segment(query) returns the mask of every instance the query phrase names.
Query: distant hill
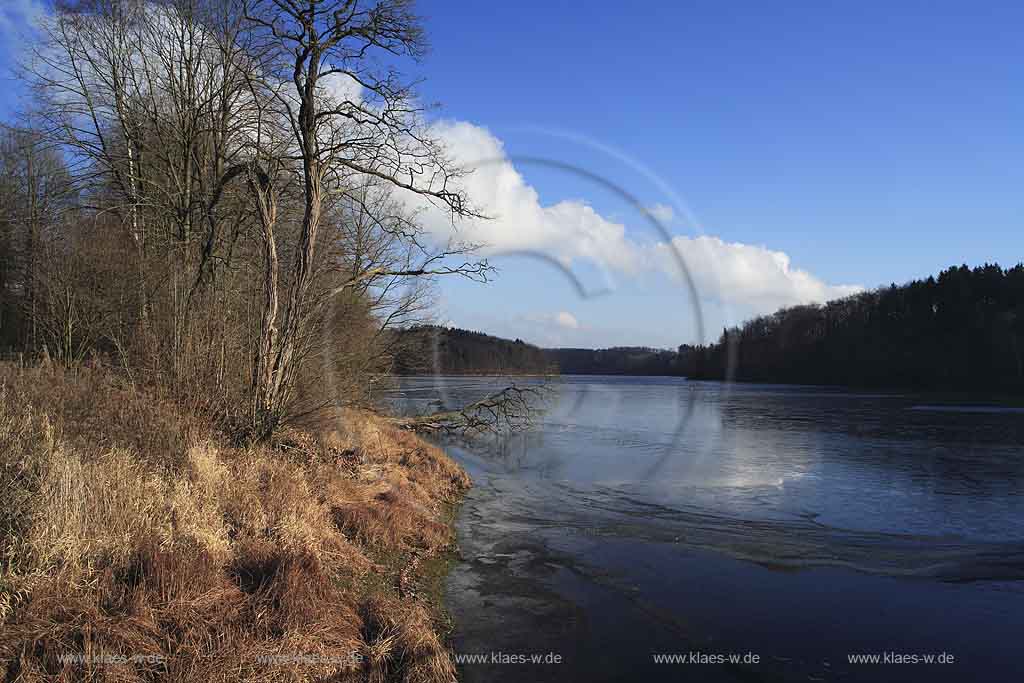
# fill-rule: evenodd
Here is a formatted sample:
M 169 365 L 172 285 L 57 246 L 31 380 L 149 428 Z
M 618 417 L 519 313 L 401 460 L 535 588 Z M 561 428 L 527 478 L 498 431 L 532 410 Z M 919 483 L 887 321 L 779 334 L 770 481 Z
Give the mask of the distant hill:
M 435 372 L 442 374 L 461 375 L 522 374 L 552 374 L 558 371 L 544 350 L 519 339 L 510 340 L 468 330 L 438 326 L 418 326 L 398 332 L 401 336 L 400 352 L 396 355 L 395 372 L 402 375 L 431 374 Z
M 643 375 L 672 375 L 679 374 L 678 353 L 672 351 L 643 347 L 613 347 L 605 349 L 557 348 L 544 350 L 559 368 L 561 374 Z
M 622 374 L 647 375 L 677 374 L 678 356 L 677 352 L 641 347 L 621 347 L 606 349 L 590 349 L 568 348 L 544 349 L 518 339 L 510 340 L 474 331 L 438 326 L 419 326 L 401 331 L 400 351 L 396 356 L 395 373 L 405 375 L 438 373 L 458 375 L 523 374 Z

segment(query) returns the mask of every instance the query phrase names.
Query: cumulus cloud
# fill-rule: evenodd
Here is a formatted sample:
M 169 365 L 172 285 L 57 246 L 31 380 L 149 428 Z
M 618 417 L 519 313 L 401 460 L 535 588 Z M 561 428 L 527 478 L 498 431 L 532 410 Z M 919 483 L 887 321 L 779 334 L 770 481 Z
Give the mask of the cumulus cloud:
M 663 224 L 667 224 L 672 222 L 675 216 L 674 209 L 668 205 L 660 203 L 645 207 L 646 212 L 661 223 Z
M 534 313 L 523 316 L 523 320 L 554 329 L 567 330 L 577 330 L 581 329 L 580 323 L 574 315 L 567 311 L 560 311 L 555 313 Z
M 506 154 L 503 143 L 485 128 L 462 121 L 444 121 L 433 124 L 433 133 L 444 141 L 455 163 L 475 169 L 463 182 L 468 196 L 489 219 L 458 228 L 458 237 L 485 244 L 482 254 L 537 253 L 570 267 L 575 262 L 589 262 L 614 273 L 635 276 L 659 273 L 682 282 L 678 253 L 690 273 L 701 299 L 735 309 L 745 315 L 772 311 L 783 306 L 824 301 L 861 290 L 856 285 L 831 285 L 806 270 L 794 267 L 788 254 L 762 246 L 726 242 L 714 236 L 675 237 L 669 242 L 637 239 L 624 224 L 601 215 L 583 199 L 569 199 L 543 205 L 536 189 L 527 182 Z M 453 229 L 448 217 L 440 211 L 424 212 L 425 225 L 440 239 L 452 238 Z M 675 218 L 671 206 L 656 203 L 644 209 L 663 223 Z
M 555 315 L 555 322 L 560 326 L 571 329 L 579 329 L 579 324 L 576 318 L 570 312 L 562 311 Z
M 348 74 L 337 72 L 329 74 L 321 80 L 321 85 L 334 100 L 339 103 L 350 102 L 356 104 L 363 104 L 363 86 Z
M 471 310 L 459 310 L 453 318 L 457 318 L 458 323 L 449 322 L 450 326 L 485 330 L 491 334 L 511 339 L 519 338 L 542 347 L 584 347 L 595 344 L 595 339 L 607 340 L 612 339 L 617 343 L 636 340 L 634 331 L 609 330 L 582 325 L 573 314 L 567 311 L 551 312 L 513 313 L 504 312 L 500 314 L 476 309 Z M 620 336 L 615 336 L 615 332 L 620 332 Z
M 862 287 L 855 285 L 830 285 L 805 270 L 793 267 L 789 256 L 784 252 L 771 250 L 766 247 L 733 242 L 729 243 L 715 236 L 676 237 L 668 244 L 659 244 L 655 248 L 659 265 L 663 270 L 677 280 L 683 279 L 676 255 L 681 255 L 701 298 L 757 312 L 772 310 L 784 306 L 824 301 L 845 296 L 860 291 Z
M 535 251 L 557 259 L 566 265 L 578 259 L 600 264 L 622 272 L 637 272 L 640 262 L 637 246 L 626 237 L 626 225 L 604 218 L 583 200 L 569 199 L 543 206 L 535 188 L 529 185 L 507 157 L 502 142 L 486 129 L 466 122 L 442 121 L 432 125 L 432 132 L 444 141 L 454 162 L 475 170 L 461 182 L 471 200 L 490 219 L 477 222 L 459 236 L 485 245 L 484 255 Z M 429 211 L 423 216 L 427 226 L 439 238 L 451 237 L 452 225 L 442 211 Z

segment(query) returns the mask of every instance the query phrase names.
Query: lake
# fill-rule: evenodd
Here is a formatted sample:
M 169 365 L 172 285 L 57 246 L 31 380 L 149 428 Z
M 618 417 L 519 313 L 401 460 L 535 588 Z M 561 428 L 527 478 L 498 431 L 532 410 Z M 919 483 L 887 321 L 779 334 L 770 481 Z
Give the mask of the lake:
M 680 378 L 570 376 L 552 379 L 406 378 L 392 398 L 400 410 L 418 412 L 464 404 L 514 382 L 549 385 L 549 408 L 530 430 L 495 443 L 443 444 L 475 479 L 458 521 L 460 557 L 449 578 L 447 599 L 455 624 L 453 639 L 465 681 L 663 680 L 740 681 L 943 681 L 1015 679 L 1020 667 L 1020 641 L 1024 626 L 1024 421 L 1020 409 L 954 405 L 914 394 L 861 393 L 825 388 L 690 382 Z M 862 655 L 879 663 L 850 661 Z

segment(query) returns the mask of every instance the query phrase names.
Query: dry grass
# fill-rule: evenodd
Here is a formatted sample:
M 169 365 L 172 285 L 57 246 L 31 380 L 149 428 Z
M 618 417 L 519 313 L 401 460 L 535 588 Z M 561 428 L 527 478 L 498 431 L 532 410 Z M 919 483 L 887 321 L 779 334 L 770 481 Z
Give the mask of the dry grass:
M 120 386 L 100 370 L 19 369 L 0 366 L 0 675 L 4 680 L 179 681 L 453 681 L 455 671 L 437 632 L 437 614 L 402 587 L 419 558 L 443 552 L 452 542 L 451 528 L 442 521 L 445 509 L 470 485 L 465 473 L 439 450 L 366 414 L 335 415 L 315 433 L 292 430 L 269 446 L 240 449 L 227 446 L 198 420 L 181 415 L 174 406 Z M 67 661 L 68 656 L 85 656 L 86 662 Z

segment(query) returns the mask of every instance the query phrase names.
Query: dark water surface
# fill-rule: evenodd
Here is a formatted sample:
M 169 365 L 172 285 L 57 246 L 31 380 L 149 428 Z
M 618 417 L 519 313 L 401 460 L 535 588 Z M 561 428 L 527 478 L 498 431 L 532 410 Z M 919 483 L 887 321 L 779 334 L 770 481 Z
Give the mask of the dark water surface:
M 553 379 L 551 407 L 533 429 L 500 444 L 447 447 L 475 479 L 458 524 L 461 557 L 448 582 L 448 604 L 456 621 L 455 650 L 462 656 L 486 656 L 489 662 L 462 664 L 462 678 L 469 681 L 664 680 L 735 681 L 911 681 L 1018 680 L 1024 665 L 1024 421 L 1021 410 L 935 404 L 924 396 L 856 393 L 818 388 L 688 382 L 677 378 L 576 377 Z M 496 378 L 431 378 L 406 379 L 394 397 L 403 409 L 415 412 L 463 404 L 510 383 Z M 498 663 L 519 656 L 561 657 L 561 663 Z M 879 655 L 879 664 L 853 664 L 849 655 Z M 656 663 L 655 654 L 688 657 L 685 663 Z M 719 657 L 739 656 L 737 663 L 697 663 Z M 920 663 L 895 663 L 915 654 Z M 928 655 L 947 663 L 922 663 Z

